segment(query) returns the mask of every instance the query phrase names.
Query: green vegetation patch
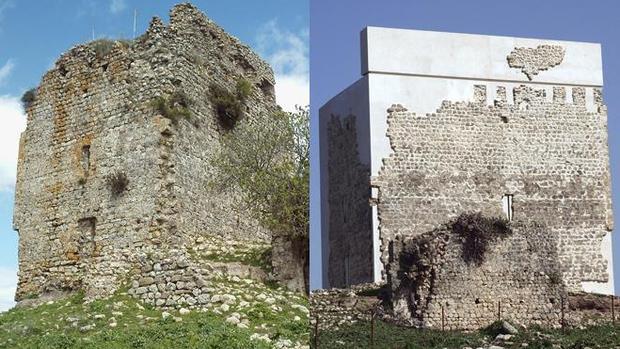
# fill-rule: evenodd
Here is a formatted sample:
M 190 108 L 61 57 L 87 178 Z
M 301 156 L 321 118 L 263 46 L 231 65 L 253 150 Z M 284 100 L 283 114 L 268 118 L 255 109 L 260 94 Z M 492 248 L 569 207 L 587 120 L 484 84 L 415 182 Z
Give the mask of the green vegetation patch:
M 256 246 L 243 250 L 215 251 L 211 251 L 204 253 L 197 254 L 196 257 L 201 259 L 218 262 L 238 262 L 243 264 L 260 268 L 267 273 L 271 272 L 271 246 L 267 245 L 262 246 Z
M 247 99 L 251 94 L 253 90 L 252 84 L 246 79 L 241 78 L 237 80 L 234 93 L 219 84 L 211 84 L 210 89 L 210 96 L 219 120 L 221 126 L 227 130 L 232 130 L 236 125 L 244 116 L 245 103 Z
M 191 115 L 189 108 L 192 102 L 188 96 L 182 91 L 175 91 L 174 93 L 168 96 L 161 96 L 156 98 L 151 102 L 151 106 L 161 115 L 169 119 L 176 124 L 181 119 L 190 119 Z
M 71 298 L 33 308 L 14 309 L 0 315 L 0 348 L 38 348 L 42 349 L 77 348 L 235 348 L 272 348 L 263 340 L 251 340 L 252 331 L 227 324 L 222 317 L 209 312 L 195 312 L 182 316 L 182 321 L 177 322 L 173 318 L 180 316 L 172 310 L 172 315 L 164 319 L 161 311 L 140 304 L 135 300 L 126 295 L 118 294 L 108 299 L 87 303 L 83 303 L 83 295 L 79 294 Z
M 27 110 L 34 102 L 36 98 L 36 88 L 31 88 L 24 93 L 21 98 L 21 102 L 24 109 L 25 110 Z
M 534 326 L 527 329 L 520 329 L 520 333 L 505 341 L 496 340 L 493 325 L 486 329 L 471 332 L 453 331 L 444 331 L 403 327 L 381 321 L 375 321 L 374 349 L 458 349 L 466 347 L 487 347 L 491 344 L 508 349 L 527 348 L 531 349 L 554 348 L 572 349 L 595 348 L 616 348 L 620 342 L 620 325 L 607 324 L 562 330 L 563 329 L 546 329 Z M 340 349 L 351 348 L 370 348 L 370 322 L 359 322 L 355 324 L 343 326 L 336 330 L 327 330 L 319 332 L 318 343 L 321 349 L 336 348 Z M 315 348 L 314 333 L 311 339 L 311 347 Z
M 133 42 L 129 40 L 114 40 L 103 38 L 105 39 L 100 39 L 87 43 L 95 52 L 96 57 L 100 59 L 106 57 L 113 49 L 117 44 L 119 44 L 125 47 L 129 47 Z

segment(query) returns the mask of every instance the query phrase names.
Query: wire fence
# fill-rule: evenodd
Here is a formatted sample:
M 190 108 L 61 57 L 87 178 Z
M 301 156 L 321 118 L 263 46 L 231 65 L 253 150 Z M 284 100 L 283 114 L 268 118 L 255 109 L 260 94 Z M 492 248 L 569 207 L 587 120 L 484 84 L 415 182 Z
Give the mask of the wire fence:
M 379 303 L 369 310 L 369 336 L 368 338 L 369 348 L 374 348 L 377 328 L 376 324 L 379 307 Z M 312 348 L 316 349 L 320 349 L 321 343 L 320 339 L 321 335 L 321 331 L 320 326 L 321 322 L 321 318 L 320 314 L 315 314 L 314 319 L 314 324 L 312 334 Z M 567 306 L 566 297 L 560 297 L 560 322 L 559 324 L 562 330 L 566 329 L 567 325 L 566 318 L 571 308 Z M 610 300 L 609 308 L 610 310 L 610 318 L 613 325 L 615 326 L 616 322 L 615 307 L 615 296 L 609 296 Z M 446 331 L 448 325 L 443 304 L 441 307 L 441 331 Z M 505 320 L 502 311 L 502 305 L 501 301 L 497 301 L 497 321 Z

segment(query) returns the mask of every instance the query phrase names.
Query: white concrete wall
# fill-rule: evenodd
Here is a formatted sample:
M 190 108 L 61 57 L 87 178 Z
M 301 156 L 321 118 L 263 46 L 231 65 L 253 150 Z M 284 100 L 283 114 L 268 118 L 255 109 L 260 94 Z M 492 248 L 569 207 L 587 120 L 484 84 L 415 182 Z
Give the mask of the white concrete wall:
M 603 86 L 601 51 L 600 43 L 589 43 L 465 34 L 373 27 L 367 27 L 362 33 L 362 74 L 379 73 L 448 77 L 456 77 L 468 79 L 528 82 L 528 78 L 518 68 L 510 68 L 507 63 L 507 57 L 515 47 L 535 47 L 542 44 L 559 45 L 565 48 L 564 60 L 560 65 L 546 71 L 542 71 L 535 77 L 534 81 L 546 83 L 588 86 Z

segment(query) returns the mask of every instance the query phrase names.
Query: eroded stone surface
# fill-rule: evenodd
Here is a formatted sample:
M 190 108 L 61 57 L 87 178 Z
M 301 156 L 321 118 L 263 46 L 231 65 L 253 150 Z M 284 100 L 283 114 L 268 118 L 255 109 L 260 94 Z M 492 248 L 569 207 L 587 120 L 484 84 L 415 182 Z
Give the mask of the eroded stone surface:
M 390 298 L 394 317 L 411 325 L 433 328 L 445 327 L 463 329 L 477 329 L 493 323 L 500 316 L 520 324 L 535 324 L 557 327 L 561 325 L 561 299 L 568 297 L 561 278 L 558 254 L 557 235 L 549 233 L 546 227 L 534 223 L 512 222 L 512 233 L 491 242 L 481 264 L 469 263 L 462 256 L 462 240 L 447 228 L 443 228 L 411 238 L 396 238 L 391 245 L 391 253 L 397 257 L 388 266 L 388 278 L 392 293 Z
M 168 27 L 155 17 L 145 34 L 130 43 L 118 42 L 107 53 L 94 43 L 76 46 L 61 56 L 53 69 L 46 73 L 37 89 L 37 97 L 28 111 L 27 128 L 21 137 L 15 202 L 14 225 L 20 236 L 19 281 L 16 300 L 59 290 L 85 290 L 89 298 L 110 295 L 128 275 L 142 274 L 155 279 L 139 278 L 135 294 L 155 294 L 169 291 L 166 283 L 161 282 L 163 276 L 182 275 L 191 267 L 186 258 L 169 263 L 159 263 L 144 256 L 169 257 L 166 251 L 175 250 L 172 256 L 187 256 L 184 245 L 203 235 L 269 242 L 270 236 L 246 211 L 234 190 L 223 193 L 209 186 L 213 173 L 210 162 L 225 131 L 219 123 L 209 92 L 210 83 L 218 83 L 233 92 L 237 79 L 244 78 L 254 86 L 245 103 L 247 119 L 263 117 L 276 108 L 272 69 L 247 47 L 226 33 L 190 4 L 180 4 L 172 9 Z M 190 99 L 188 119 L 171 120 L 157 113 L 152 106 L 155 98 L 172 94 L 177 91 L 183 91 Z M 106 177 L 121 172 L 129 179 L 126 189 L 118 195 L 112 193 Z M 205 299 L 200 294 L 191 296 L 198 302 Z

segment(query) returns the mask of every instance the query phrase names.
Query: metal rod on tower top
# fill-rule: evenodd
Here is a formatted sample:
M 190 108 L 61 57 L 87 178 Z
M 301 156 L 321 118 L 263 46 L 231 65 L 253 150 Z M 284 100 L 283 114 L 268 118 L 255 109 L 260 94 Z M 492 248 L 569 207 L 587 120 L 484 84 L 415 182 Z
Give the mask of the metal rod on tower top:
M 135 40 L 136 35 L 136 31 L 137 15 L 137 9 L 134 9 L 134 13 L 133 30 L 133 37 Z

